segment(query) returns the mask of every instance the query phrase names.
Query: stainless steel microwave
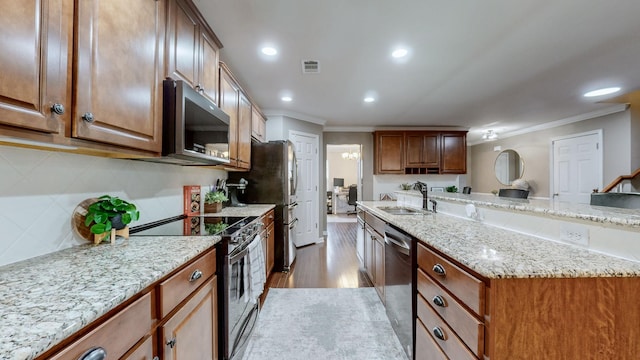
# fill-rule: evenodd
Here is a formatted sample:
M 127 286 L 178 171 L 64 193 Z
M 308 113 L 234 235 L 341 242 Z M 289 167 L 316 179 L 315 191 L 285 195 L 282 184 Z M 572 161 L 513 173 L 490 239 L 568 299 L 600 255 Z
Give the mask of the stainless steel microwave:
M 213 165 L 229 163 L 229 127 L 230 117 L 223 111 L 183 81 L 169 78 L 163 81 L 163 125 L 162 158 L 147 158 L 143 160 L 182 165 Z

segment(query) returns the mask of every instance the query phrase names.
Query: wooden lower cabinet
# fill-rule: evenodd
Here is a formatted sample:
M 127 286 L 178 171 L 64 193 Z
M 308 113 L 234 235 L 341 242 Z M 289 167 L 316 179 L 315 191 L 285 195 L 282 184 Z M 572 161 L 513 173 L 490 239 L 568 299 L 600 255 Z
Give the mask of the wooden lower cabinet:
M 384 304 L 385 300 L 385 252 L 384 237 L 379 235 L 374 238 L 373 246 L 374 258 L 373 264 L 374 262 L 375 281 L 374 285 L 377 292 Z
M 433 349 L 433 344 L 450 359 L 480 359 L 503 360 L 534 359 L 637 359 L 640 352 L 640 307 L 636 304 L 640 294 L 640 277 L 563 278 L 482 278 L 451 258 L 447 258 L 424 244 L 418 244 L 416 277 L 417 281 L 417 313 L 415 318 L 416 332 L 416 359 L 440 359 L 439 352 Z M 435 271 L 436 265 L 441 265 L 446 275 L 440 275 L 440 270 Z M 441 329 L 436 334 L 435 327 Z
M 155 347 L 154 342 L 154 336 L 148 336 L 142 343 L 135 348 L 128 354 L 123 357 L 122 360 L 158 360 L 159 358 L 154 355 L 154 351 Z
M 275 240 L 275 236 L 274 225 L 273 220 L 267 228 L 267 254 L 266 259 L 267 278 L 273 270 L 275 262 L 274 254 Z
M 95 353 L 103 351 L 109 355 L 109 359 L 117 359 L 123 356 L 127 352 L 149 332 L 152 326 L 152 293 L 147 293 L 140 298 L 99 325 L 93 330 L 63 349 L 54 356 L 45 358 L 52 360 L 73 360 L 80 359 L 83 354 L 87 356 L 87 352 L 92 351 Z
M 416 321 L 416 329 L 415 360 L 447 360 L 448 358 L 442 351 L 434 340 L 430 335 L 429 332 L 418 318 Z
M 163 359 L 172 360 L 217 359 L 218 354 L 217 333 L 217 290 L 216 277 L 214 276 L 160 328 Z

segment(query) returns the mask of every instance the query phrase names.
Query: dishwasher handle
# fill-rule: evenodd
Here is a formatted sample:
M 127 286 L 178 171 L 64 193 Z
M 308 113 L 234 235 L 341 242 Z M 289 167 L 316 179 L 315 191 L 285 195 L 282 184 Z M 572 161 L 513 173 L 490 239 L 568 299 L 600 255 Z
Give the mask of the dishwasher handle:
M 411 244 L 412 237 L 407 234 L 403 233 L 388 225 L 386 225 L 385 228 L 385 235 L 384 233 L 385 242 L 387 245 L 393 248 L 400 253 L 409 256 L 411 249 L 410 243 Z

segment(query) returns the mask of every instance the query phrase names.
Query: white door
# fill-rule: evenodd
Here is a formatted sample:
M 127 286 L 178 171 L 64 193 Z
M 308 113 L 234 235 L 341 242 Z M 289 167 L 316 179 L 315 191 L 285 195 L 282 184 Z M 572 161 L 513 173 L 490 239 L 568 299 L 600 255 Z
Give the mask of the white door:
M 295 214 L 298 219 L 294 241 L 296 247 L 300 247 L 318 242 L 319 200 L 318 190 L 319 164 L 318 153 L 319 139 L 317 135 L 301 133 L 292 131 L 290 134 L 290 139 L 294 144 L 296 155 L 298 162 L 298 175 L 297 198 L 298 206 Z
M 552 171 L 553 183 L 552 193 L 554 198 L 560 201 L 576 203 L 590 203 L 590 195 L 594 189 L 602 189 L 603 170 L 602 157 L 602 130 L 574 135 L 552 140 L 553 167 Z

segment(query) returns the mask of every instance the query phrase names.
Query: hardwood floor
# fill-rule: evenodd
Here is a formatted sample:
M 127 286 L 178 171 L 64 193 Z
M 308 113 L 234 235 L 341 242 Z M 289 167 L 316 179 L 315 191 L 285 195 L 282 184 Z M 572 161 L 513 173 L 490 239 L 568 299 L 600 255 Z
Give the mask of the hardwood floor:
M 357 222 L 346 223 L 342 222 L 328 222 L 327 227 L 327 239 L 322 243 L 310 245 L 297 249 L 296 258 L 291 271 L 287 273 L 273 273 L 270 277 L 266 291 L 270 288 L 350 288 L 369 287 L 373 286 L 359 265 L 356 253 L 356 240 Z

